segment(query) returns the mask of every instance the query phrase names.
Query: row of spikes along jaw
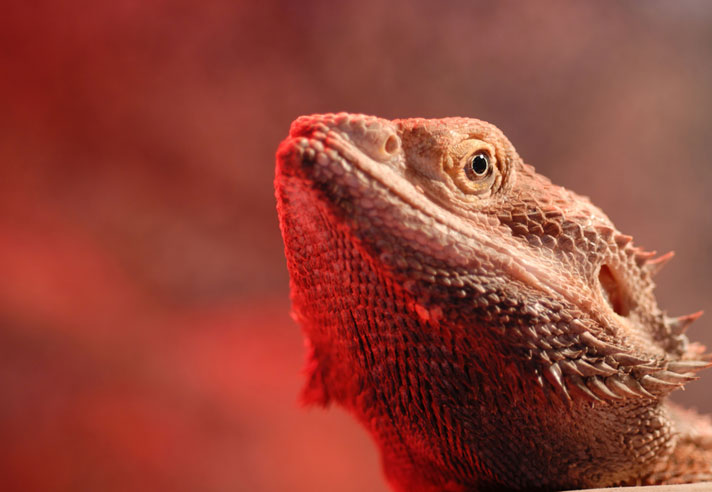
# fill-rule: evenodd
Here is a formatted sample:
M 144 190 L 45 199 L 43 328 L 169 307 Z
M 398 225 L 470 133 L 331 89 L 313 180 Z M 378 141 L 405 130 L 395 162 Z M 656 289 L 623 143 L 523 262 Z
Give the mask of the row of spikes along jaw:
M 570 404 L 579 396 L 596 403 L 621 401 L 627 399 L 657 399 L 697 378 L 698 372 L 711 366 L 710 355 L 703 353 L 704 347 L 696 344 L 689 346 L 684 332 L 703 314 L 699 312 L 677 317 L 663 316 L 663 335 L 674 349 L 672 358 L 666 356 L 636 355 L 628 348 L 594 334 L 597 330 L 584 318 L 577 319 L 569 311 L 555 307 L 549 312 L 555 312 L 557 319 L 543 323 L 522 323 L 517 326 L 499 327 L 501 336 L 508 330 L 508 338 L 514 334 L 527 359 L 532 361 L 536 381 L 543 390 L 550 386 L 565 404 Z M 598 227 L 598 232 L 624 249 L 644 272 L 652 277 L 675 255 L 671 252 L 656 258 L 655 252 L 648 252 L 632 246 L 632 237 L 620 233 L 609 227 Z M 513 315 L 529 312 L 529 320 L 536 320 L 536 312 L 525 304 L 510 307 Z M 479 286 L 472 285 L 483 297 L 489 294 Z M 491 298 L 483 301 L 483 305 L 491 302 Z

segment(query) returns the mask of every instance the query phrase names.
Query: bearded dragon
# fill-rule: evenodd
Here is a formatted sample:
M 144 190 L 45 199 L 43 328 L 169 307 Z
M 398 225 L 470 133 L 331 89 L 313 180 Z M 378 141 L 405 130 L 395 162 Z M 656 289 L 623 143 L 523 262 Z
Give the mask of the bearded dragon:
M 304 400 L 324 405 L 333 400 L 347 409 L 366 427 L 379 447 L 387 480 L 396 491 L 554 490 L 633 484 L 662 484 L 712 480 L 712 427 L 706 418 L 668 403 L 668 393 L 696 378 L 696 372 L 711 365 L 702 345 L 689 343 L 684 331 L 701 313 L 672 318 L 656 305 L 653 276 L 673 255 L 657 256 L 636 246 L 589 199 L 554 184 L 523 162 L 502 132 L 487 122 L 464 118 L 386 120 L 370 116 L 342 113 L 299 117 L 278 149 L 275 184 L 278 211 L 290 278 L 293 315 L 305 332 L 309 350 Z

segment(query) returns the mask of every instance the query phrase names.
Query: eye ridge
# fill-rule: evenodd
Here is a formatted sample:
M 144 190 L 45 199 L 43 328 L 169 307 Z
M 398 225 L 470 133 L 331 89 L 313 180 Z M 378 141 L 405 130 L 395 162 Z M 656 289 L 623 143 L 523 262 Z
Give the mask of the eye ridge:
M 490 170 L 490 160 L 489 156 L 486 152 L 480 151 L 468 159 L 466 167 L 466 174 L 470 180 L 475 180 L 486 176 Z

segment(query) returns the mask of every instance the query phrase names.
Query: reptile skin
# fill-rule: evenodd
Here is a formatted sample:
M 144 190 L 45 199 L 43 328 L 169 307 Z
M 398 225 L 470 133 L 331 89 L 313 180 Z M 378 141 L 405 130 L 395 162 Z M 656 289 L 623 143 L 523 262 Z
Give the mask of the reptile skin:
M 702 346 L 689 342 L 683 332 L 701 313 L 671 319 L 657 305 L 652 277 L 672 255 L 658 257 L 635 246 L 631 237 L 618 232 L 607 216 L 584 197 L 556 185 L 522 162 L 511 143 L 497 128 L 480 120 L 463 118 L 387 120 L 369 116 L 340 113 L 299 117 L 278 149 L 275 188 L 291 286 L 294 318 L 302 325 L 309 347 L 305 401 L 323 404 L 334 401 L 348 409 L 372 435 L 380 450 L 386 476 L 394 491 L 464 491 L 535 488 L 543 490 L 712 480 L 712 427 L 706 418 L 674 406 L 665 398 L 710 364 Z

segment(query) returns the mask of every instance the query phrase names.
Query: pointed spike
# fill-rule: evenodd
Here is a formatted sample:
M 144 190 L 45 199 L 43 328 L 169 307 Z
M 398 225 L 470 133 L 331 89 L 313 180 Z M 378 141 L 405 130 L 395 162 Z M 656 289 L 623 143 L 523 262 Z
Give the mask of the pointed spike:
M 636 377 L 640 378 L 645 375 L 654 373 L 661 369 L 659 366 L 653 365 L 644 364 L 644 365 L 633 366 L 633 373 Z
M 558 349 L 566 348 L 570 343 L 570 341 L 566 340 L 562 340 L 561 337 L 553 337 L 548 340 L 548 341 L 552 347 L 554 347 Z
M 642 397 L 645 395 L 643 393 L 635 391 L 626 385 L 616 377 L 611 377 L 606 380 L 606 384 L 611 390 L 624 397 L 628 396 L 631 397 Z
M 597 391 L 605 397 L 617 399 L 622 399 L 618 394 L 612 392 L 603 382 L 599 377 L 593 377 L 588 379 L 587 383 L 588 383 L 592 390 Z
M 649 362 L 649 360 L 641 358 L 625 352 L 622 352 L 611 356 L 618 364 L 625 366 L 634 366 L 644 364 Z
M 635 260 L 638 267 L 642 267 L 643 266 L 654 257 L 658 253 L 655 251 L 648 251 L 638 250 L 635 254 Z
M 682 384 L 699 378 L 694 375 L 694 373 L 687 372 L 682 374 L 665 370 L 662 370 L 652 374 L 651 376 L 663 381 L 670 383 L 677 384 Z
M 584 374 L 582 373 L 574 362 L 567 360 L 563 360 L 559 362 L 559 364 L 563 371 L 568 374 L 574 374 L 578 376 L 584 376 Z
M 559 350 L 551 350 L 549 353 L 550 358 L 555 362 L 562 361 L 560 360 L 564 360 L 567 358 L 562 354 L 561 354 Z
M 635 379 L 629 375 L 621 377 L 621 381 L 629 388 L 633 391 L 640 394 L 645 397 L 652 398 L 657 398 L 649 392 Z
M 651 391 L 660 392 L 670 391 L 682 385 L 681 384 L 664 381 L 650 375 L 644 375 L 640 380 L 641 384 L 647 389 Z
M 675 255 L 674 251 L 671 251 L 657 258 L 649 260 L 645 263 L 645 267 L 648 271 L 651 276 L 655 276 Z
M 537 341 L 538 344 L 543 348 L 547 350 L 552 350 L 553 348 L 551 344 L 550 344 L 545 340 L 541 338 L 540 337 Z
M 608 226 L 596 226 L 596 229 L 599 234 L 606 240 L 610 239 L 616 231 L 612 228 Z
M 605 372 L 602 371 L 586 361 L 582 359 L 573 361 L 573 363 L 577 368 L 582 375 L 587 377 L 599 375 L 605 375 Z
M 612 355 L 621 352 L 618 348 L 614 346 L 602 341 L 598 339 L 588 331 L 586 331 L 579 334 L 580 339 L 585 343 L 599 352 L 605 355 Z
M 550 327 L 544 324 L 537 326 L 537 332 L 539 336 L 543 336 L 550 337 L 552 333 Z
M 580 358 L 584 351 L 582 350 L 575 350 L 569 347 L 557 351 L 561 354 L 561 355 L 569 359 L 576 359 Z
M 671 362 L 667 364 L 667 369 L 674 372 L 678 373 L 691 372 L 696 372 L 709 367 L 712 367 L 712 361 L 687 360 L 685 361 L 679 361 Z
M 581 320 L 577 319 L 572 319 L 568 326 L 574 334 L 575 333 L 587 333 L 588 331 L 587 327 L 585 325 Z
M 595 401 L 600 402 L 604 401 L 602 400 L 592 392 L 591 391 L 584 383 L 576 383 L 576 385 L 575 386 Z
M 555 363 L 546 368 L 544 375 L 549 381 L 562 388 L 565 386 L 564 381 L 563 374 L 561 373 L 561 369 L 558 364 Z
M 568 398 L 568 392 L 567 392 L 562 372 L 557 363 L 554 363 L 547 368 L 544 374 L 546 378 L 552 385 L 561 389 L 566 395 Z
M 581 393 L 589 398 L 595 402 L 602 402 L 601 398 L 600 398 L 587 387 L 584 381 L 581 377 L 573 375 L 575 376 L 570 376 L 570 379 L 573 384 L 573 387 L 580 391 Z
M 615 235 L 614 239 L 617 245 L 621 248 L 623 248 L 633 240 L 633 237 L 625 234 L 620 233 Z
M 617 373 L 619 371 L 618 370 L 612 367 L 603 361 L 602 360 L 595 363 L 594 366 L 599 369 L 603 371 L 608 375 L 612 375 Z
M 684 334 L 691 324 L 703 315 L 703 311 L 699 311 L 688 315 L 680 316 L 675 318 L 665 317 L 665 324 L 673 335 L 679 335 Z

